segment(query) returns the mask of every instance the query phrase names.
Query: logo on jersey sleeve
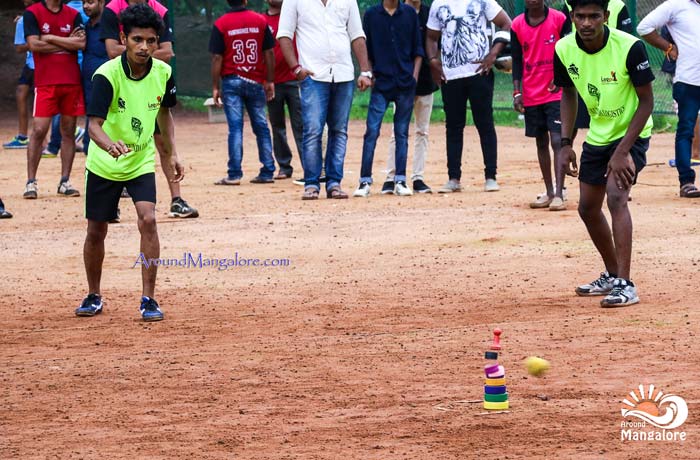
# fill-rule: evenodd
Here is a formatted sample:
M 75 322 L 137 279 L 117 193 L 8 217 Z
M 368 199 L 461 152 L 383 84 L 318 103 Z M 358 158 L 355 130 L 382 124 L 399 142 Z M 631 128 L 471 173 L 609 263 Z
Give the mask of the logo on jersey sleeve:
M 123 113 L 126 109 L 126 103 L 124 99 L 120 97 L 118 99 L 118 105 L 119 113 Z

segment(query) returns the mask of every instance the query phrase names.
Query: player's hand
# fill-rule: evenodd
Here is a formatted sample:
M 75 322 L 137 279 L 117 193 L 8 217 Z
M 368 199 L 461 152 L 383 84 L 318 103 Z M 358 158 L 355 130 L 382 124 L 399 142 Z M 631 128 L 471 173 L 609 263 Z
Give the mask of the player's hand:
M 308 77 L 313 75 L 315 74 L 311 71 L 303 67 L 295 74 L 298 81 L 302 81 Z
M 274 82 L 267 82 L 267 81 L 263 84 L 266 97 L 266 99 L 268 102 L 274 99 L 275 97 L 275 89 Z
M 439 86 L 446 82 L 446 78 L 443 72 L 442 64 L 439 59 L 435 58 L 430 60 L 430 65 L 431 75 L 434 82 Z
M 359 76 L 357 80 L 357 87 L 358 87 L 360 91 L 364 91 L 369 88 L 372 87 L 373 83 L 371 79 L 365 76 Z
M 117 158 L 120 156 L 125 155 L 132 150 L 121 140 L 116 141 L 118 142 L 114 142 L 108 146 L 106 150 L 112 157 Z
M 562 147 L 558 156 L 558 168 L 563 169 L 566 175 L 573 177 L 577 177 L 578 173 L 577 158 L 572 146 L 567 145 Z
M 181 182 L 184 178 L 185 173 L 183 165 L 178 158 L 172 157 L 170 161 L 171 165 L 171 170 L 173 171 L 174 177 L 169 181 L 173 183 Z
M 515 111 L 519 113 L 524 113 L 524 107 L 522 99 L 522 95 L 521 94 L 516 96 L 513 99 L 513 106 Z
M 476 71 L 478 73 L 476 74 L 487 75 L 490 73 L 493 66 L 496 60 L 497 55 L 490 53 L 481 61 L 475 62 L 480 64 Z
M 79 27 L 74 29 L 73 29 L 70 34 L 69 37 L 79 37 L 81 38 L 85 36 L 85 30 L 83 27 Z
M 212 98 L 214 102 L 215 106 L 221 108 L 223 105 L 221 98 L 221 93 L 219 89 L 215 87 L 212 91 Z
M 549 84 L 547 90 L 551 93 L 555 93 L 559 91 L 560 89 L 560 87 L 555 85 L 553 79 Z
M 668 58 L 672 61 L 676 61 L 678 58 L 678 49 L 676 45 L 674 44 L 673 43 L 671 51 L 668 54 Z
M 624 152 L 616 149 L 609 162 L 607 168 L 606 177 L 612 176 L 618 189 L 621 190 L 628 190 L 632 186 L 636 170 L 634 162 L 629 152 Z

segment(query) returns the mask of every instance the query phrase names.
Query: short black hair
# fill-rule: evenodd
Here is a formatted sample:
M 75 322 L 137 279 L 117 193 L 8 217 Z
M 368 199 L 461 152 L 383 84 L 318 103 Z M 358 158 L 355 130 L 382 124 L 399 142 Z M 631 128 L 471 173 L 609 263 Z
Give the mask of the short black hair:
M 120 21 L 123 27 L 123 31 L 125 35 L 129 34 L 133 28 L 151 28 L 155 30 L 157 35 L 161 35 L 164 28 L 164 23 L 161 17 L 151 7 L 146 4 L 137 4 L 128 7 L 121 12 L 120 17 Z
M 569 5 L 572 12 L 575 8 L 580 7 L 591 5 L 599 6 L 605 11 L 609 10 L 608 9 L 609 0 L 566 0 Z
M 244 0 L 227 0 L 228 5 L 233 8 L 236 7 L 243 6 Z

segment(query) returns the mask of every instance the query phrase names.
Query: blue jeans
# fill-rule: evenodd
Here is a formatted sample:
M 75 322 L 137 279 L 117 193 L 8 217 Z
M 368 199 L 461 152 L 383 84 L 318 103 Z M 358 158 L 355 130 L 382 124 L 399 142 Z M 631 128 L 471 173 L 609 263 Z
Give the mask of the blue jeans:
M 379 136 L 382 122 L 385 113 L 390 102 L 395 102 L 394 123 L 394 133 L 396 145 L 395 156 L 395 181 L 406 181 L 406 169 L 408 146 L 408 132 L 414 103 L 415 87 L 404 89 L 396 88 L 389 92 L 384 92 L 372 90 L 367 117 L 362 154 L 362 161 L 360 183 L 365 182 L 372 183 L 372 167 L 376 144 Z
M 678 104 L 678 122 L 675 140 L 675 155 L 676 167 L 678 171 L 680 184 L 682 186 L 688 183 L 694 183 L 695 179 L 695 173 L 691 166 L 691 152 L 695 126 L 700 108 L 700 86 L 695 86 L 680 82 L 673 83 L 673 98 Z
M 327 190 L 340 185 L 343 177 L 343 170 L 347 139 L 347 129 L 354 87 L 354 81 L 336 83 L 320 82 L 307 77 L 300 85 L 301 95 L 303 127 L 302 163 L 304 170 L 305 187 L 320 190 L 319 178 L 322 168 L 322 137 L 324 125 L 328 125 L 328 138 L 325 162 L 325 170 L 327 179 L 326 186 Z
M 249 117 L 257 141 L 259 160 L 262 164 L 259 174 L 260 178 L 272 179 L 275 171 L 275 165 L 272 153 L 272 144 L 270 132 L 267 124 L 266 111 L 266 96 L 262 85 L 254 82 L 242 79 L 237 76 L 227 76 L 222 79 L 222 99 L 225 113 L 229 127 L 228 144 L 228 179 L 241 179 L 243 175 L 241 163 L 243 154 L 243 113 L 244 105 Z
M 47 149 L 52 153 L 57 154 L 61 148 L 62 138 L 60 127 L 60 115 L 53 115 L 51 122 L 51 131 L 50 140 Z

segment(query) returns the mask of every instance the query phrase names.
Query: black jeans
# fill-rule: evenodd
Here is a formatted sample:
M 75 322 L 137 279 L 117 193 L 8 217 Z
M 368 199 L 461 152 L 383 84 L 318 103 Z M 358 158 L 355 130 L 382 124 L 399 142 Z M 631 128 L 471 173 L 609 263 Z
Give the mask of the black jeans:
M 294 169 L 291 164 L 292 158 L 292 153 L 288 143 L 286 132 L 285 105 L 286 104 L 290 115 L 290 119 L 294 138 L 300 160 L 303 161 L 301 156 L 302 148 L 303 123 L 301 113 L 301 106 L 299 88 L 299 83 L 295 80 L 292 81 L 275 84 L 275 98 L 268 102 L 268 111 L 272 130 L 273 150 L 275 158 L 279 165 L 279 172 L 291 175 Z
M 464 138 L 463 134 L 466 121 L 466 111 L 467 101 L 469 101 L 474 122 L 479 134 L 481 147 L 485 169 L 484 168 L 485 177 L 495 179 L 497 170 L 497 139 L 493 117 L 493 104 L 494 76 L 493 71 L 485 76 L 477 75 L 448 81 L 441 87 L 446 121 L 447 160 L 449 179 L 461 180 L 461 164 Z

